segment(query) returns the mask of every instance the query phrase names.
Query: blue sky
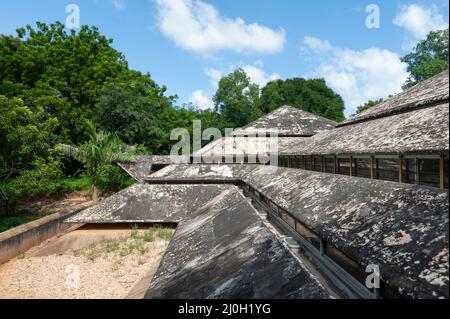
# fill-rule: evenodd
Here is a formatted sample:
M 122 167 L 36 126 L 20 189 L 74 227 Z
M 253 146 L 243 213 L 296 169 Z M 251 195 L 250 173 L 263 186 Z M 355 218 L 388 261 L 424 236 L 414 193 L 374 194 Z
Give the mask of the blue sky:
M 202 108 L 210 107 L 218 78 L 238 67 L 243 68 L 255 83 L 262 85 L 275 78 L 308 77 L 324 77 L 329 85 L 343 97 L 346 104 L 346 115 L 352 114 L 356 106 L 370 99 L 380 98 L 399 91 L 407 76 L 405 65 L 398 58 L 406 53 L 429 31 L 448 27 L 448 0 L 407 1 L 393 0 L 376 1 L 346 0 L 341 1 L 329 0 L 316 1 L 278 0 L 97 0 L 62 1 L 58 0 L 16 0 L 2 2 L 0 6 L 0 33 L 11 34 L 19 27 L 39 21 L 47 22 L 66 21 L 66 6 L 73 3 L 79 6 L 81 24 L 95 25 L 108 37 L 114 39 L 113 47 L 125 54 L 131 68 L 150 73 L 157 82 L 168 87 L 168 92 L 179 96 L 179 104 L 190 101 Z M 380 28 L 368 28 L 366 8 L 371 4 L 377 5 L 380 13 Z

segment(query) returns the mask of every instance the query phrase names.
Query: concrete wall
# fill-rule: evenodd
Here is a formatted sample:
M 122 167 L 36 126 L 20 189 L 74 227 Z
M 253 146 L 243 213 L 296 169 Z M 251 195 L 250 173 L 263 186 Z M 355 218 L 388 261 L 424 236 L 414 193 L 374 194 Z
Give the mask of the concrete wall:
M 25 252 L 31 248 L 38 245 L 53 236 L 68 229 L 73 224 L 64 223 L 65 219 L 87 208 L 91 204 L 87 203 L 82 206 L 82 207 L 72 211 L 57 213 L 17 227 L 2 233 L 0 233 L 0 264 L 4 263 L 13 258 Z

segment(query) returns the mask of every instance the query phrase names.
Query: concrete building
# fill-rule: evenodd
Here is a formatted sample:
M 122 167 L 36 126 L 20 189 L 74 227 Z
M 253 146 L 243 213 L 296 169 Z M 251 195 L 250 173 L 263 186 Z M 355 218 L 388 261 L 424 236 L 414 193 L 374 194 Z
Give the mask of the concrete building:
M 146 298 L 448 298 L 449 287 L 448 234 L 449 213 L 448 192 L 449 136 L 449 75 L 448 70 L 374 107 L 339 124 L 288 106 L 284 106 L 228 136 L 213 142 L 191 156 L 174 158 L 161 156 L 137 157 L 134 162 L 120 164 L 138 183 L 75 215 L 65 222 L 72 223 L 176 223 L 177 227 L 173 238 L 146 292 Z M 259 159 L 272 151 L 272 144 L 277 146 L 277 161 L 265 163 Z M 213 160 L 211 164 L 203 163 L 204 159 Z

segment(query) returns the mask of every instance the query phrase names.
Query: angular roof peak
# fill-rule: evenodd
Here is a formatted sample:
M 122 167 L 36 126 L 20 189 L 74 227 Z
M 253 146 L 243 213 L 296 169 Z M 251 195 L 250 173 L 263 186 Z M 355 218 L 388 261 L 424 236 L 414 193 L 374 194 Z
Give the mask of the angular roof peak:
M 431 106 L 439 103 L 448 102 L 449 96 L 449 68 L 431 78 L 424 81 L 416 85 L 411 88 L 400 93 L 377 105 L 361 113 L 349 118 L 337 126 L 343 126 L 371 120 L 378 118 L 389 116 L 409 111 L 419 108 Z
M 316 134 L 321 131 L 333 129 L 338 124 L 333 121 L 296 108 L 291 106 L 285 105 L 262 117 L 242 128 L 235 130 L 233 134 L 235 136 L 252 135 L 250 134 L 278 133 L 279 136 L 311 136 Z

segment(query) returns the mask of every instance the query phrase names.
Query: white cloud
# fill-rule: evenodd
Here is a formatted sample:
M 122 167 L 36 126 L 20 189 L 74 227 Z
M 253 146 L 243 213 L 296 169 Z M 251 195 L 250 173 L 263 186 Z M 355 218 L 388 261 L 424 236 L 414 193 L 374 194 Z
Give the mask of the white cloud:
M 124 0 L 113 0 L 113 4 L 115 8 L 119 10 L 124 8 L 125 2 Z
M 154 0 L 157 6 L 157 14 L 159 29 L 164 35 L 174 41 L 176 45 L 184 49 L 198 53 L 207 54 L 223 50 L 244 53 L 275 53 L 279 52 L 283 49 L 285 41 L 285 33 L 283 29 L 278 30 L 274 30 L 256 23 L 246 23 L 243 19 L 239 18 L 232 19 L 221 16 L 217 9 L 213 6 L 200 0 Z
M 409 4 L 407 5 L 402 5 L 399 12 L 393 21 L 393 24 L 403 28 L 407 31 L 409 38 L 405 39 L 403 46 L 404 50 L 409 50 L 419 41 L 425 38 L 430 31 L 434 31 L 444 29 L 448 27 L 448 22 L 446 22 L 438 7 L 435 4 L 428 7 L 417 4 Z
M 282 79 L 280 75 L 276 73 L 268 74 L 262 69 L 251 65 L 247 65 L 242 68 L 253 83 L 257 84 L 260 88 L 263 88 L 268 82 L 273 81 L 278 79 Z
M 304 42 L 308 47 L 310 49 L 315 52 L 319 53 L 327 51 L 332 49 L 332 47 L 329 41 L 316 38 L 315 37 L 305 36 L 304 38 Z
M 217 88 L 218 84 L 218 83 L 220 80 L 224 75 L 220 70 L 213 68 L 206 68 L 204 71 L 205 75 L 206 74 L 210 81 L 211 85 L 215 88 Z
M 314 51 L 315 57 L 320 59 L 321 63 L 319 67 L 310 76 L 325 78 L 328 85 L 343 97 L 346 107 L 346 116 L 355 113 L 356 107 L 368 101 L 387 97 L 392 94 L 401 92 L 401 88 L 408 76 L 406 64 L 402 63 L 399 56 L 397 54 L 384 49 L 376 48 L 371 48 L 359 51 L 343 48 L 337 48 L 330 45 L 331 49 L 325 54 L 321 55 Z
M 214 105 L 213 101 L 201 90 L 196 90 L 198 91 L 194 91 L 189 99 L 189 102 L 193 104 L 194 106 L 199 108 L 202 109 L 211 109 L 215 106 Z

